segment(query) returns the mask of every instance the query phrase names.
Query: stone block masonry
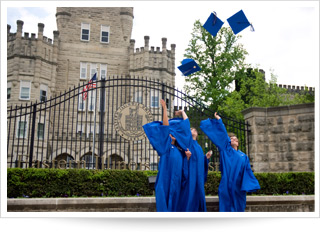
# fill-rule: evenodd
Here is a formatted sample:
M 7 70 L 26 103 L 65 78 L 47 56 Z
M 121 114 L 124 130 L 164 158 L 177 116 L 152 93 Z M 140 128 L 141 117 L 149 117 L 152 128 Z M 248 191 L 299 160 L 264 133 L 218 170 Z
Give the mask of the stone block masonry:
M 50 198 L 20 199 L 7 199 L 7 211 L 10 212 L 156 212 L 156 206 L 155 197 L 124 197 L 120 198 Z M 314 195 L 302 195 L 300 196 L 248 196 L 247 201 L 246 212 L 314 212 L 315 208 Z M 206 198 L 207 212 L 219 212 L 219 200 L 217 196 L 207 196 Z
M 250 123 L 251 132 L 249 136 L 250 161 L 255 172 L 303 172 L 314 171 L 314 140 L 315 136 L 314 123 L 314 103 L 303 104 L 287 106 L 263 108 L 255 107 L 247 109 L 242 112 L 246 121 Z

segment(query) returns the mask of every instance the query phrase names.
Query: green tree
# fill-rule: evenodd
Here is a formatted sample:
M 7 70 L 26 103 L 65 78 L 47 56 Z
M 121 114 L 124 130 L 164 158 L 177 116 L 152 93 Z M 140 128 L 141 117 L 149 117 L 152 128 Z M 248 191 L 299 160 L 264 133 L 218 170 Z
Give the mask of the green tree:
M 242 111 L 247 108 L 254 107 L 269 107 L 278 106 L 291 105 L 314 102 L 314 95 L 311 94 L 306 90 L 300 93 L 292 94 L 286 89 L 278 87 L 276 83 L 277 81 L 277 76 L 271 73 L 271 80 L 267 83 L 263 77 L 263 74 L 256 69 L 247 68 L 249 69 L 243 69 L 236 73 L 236 77 L 237 83 L 236 90 L 232 92 L 229 96 L 227 96 L 223 103 L 218 106 L 218 111 L 228 116 L 239 119 L 243 119 Z
M 191 39 L 184 55 L 185 58 L 191 58 L 199 64 L 201 71 L 195 73 L 185 77 L 185 84 L 184 89 L 188 95 L 193 96 L 196 100 L 200 100 L 209 106 L 215 107 L 223 102 L 226 96 L 230 95 L 230 84 L 235 80 L 235 73 L 244 67 L 245 56 L 249 53 L 244 49 L 242 44 L 236 43 L 241 37 L 240 35 L 235 36 L 230 28 L 222 27 L 215 38 L 203 28 L 199 20 L 194 23 L 194 26 Z

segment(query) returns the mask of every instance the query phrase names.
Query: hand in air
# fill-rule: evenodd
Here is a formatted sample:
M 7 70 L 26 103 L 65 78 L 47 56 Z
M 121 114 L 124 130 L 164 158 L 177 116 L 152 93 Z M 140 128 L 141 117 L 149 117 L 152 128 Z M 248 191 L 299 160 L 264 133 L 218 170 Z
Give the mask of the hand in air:
M 189 160 L 192 154 L 189 150 L 188 147 L 186 152 L 185 150 L 186 157 L 187 155 L 187 160 Z
M 178 116 L 182 115 L 184 111 L 182 110 L 178 110 L 180 111 L 175 111 L 175 115 Z
M 217 120 L 221 119 L 220 118 L 220 117 L 217 113 L 216 111 L 214 115 Z
M 162 98 L 160 101 L 160 105 L 161 104 L 163 109 L 166 109 L 166 104 L 164 100 Z
M 212 150 L 211 150 L 207 152 L 206 155 L 207 159 L 210 159 L 212 155 Z

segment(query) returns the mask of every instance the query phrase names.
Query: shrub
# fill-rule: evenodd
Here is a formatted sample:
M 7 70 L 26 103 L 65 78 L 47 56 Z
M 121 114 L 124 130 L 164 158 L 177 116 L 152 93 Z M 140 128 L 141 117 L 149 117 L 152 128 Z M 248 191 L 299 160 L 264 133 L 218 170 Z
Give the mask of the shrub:
M 129 196 L 149 196 L 153 194 L 153 189 L 149 187 L 148 177 L 157 175 L 157 171 L 141 171 L 119 170 L 97 170 L 75 169 L 62 170 L 60 169 L 37 169 L 33 168 L 25 169 L 13 168 L 7 170 L 7 194 L 9 198 L 26 197 L 46 197 L 50 198 L 55 197 L 97 197 L 106 196 L 110 197 Z M 303 194 L 314 194 L 314 172 L 306 172 L 304 173 L 254 173 L 259 182 L 261 187 L 255 194 L 260 195 Z M 218 172 L 209 171 L 205 191 L 206 195 L 217 195 L 221 174 Z

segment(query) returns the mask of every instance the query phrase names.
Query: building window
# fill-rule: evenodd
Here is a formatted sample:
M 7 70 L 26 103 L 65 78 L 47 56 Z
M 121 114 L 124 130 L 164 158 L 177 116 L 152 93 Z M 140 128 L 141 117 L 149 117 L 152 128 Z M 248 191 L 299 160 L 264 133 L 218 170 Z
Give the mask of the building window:
M 95 109 L 95 104 L 96 100 L 95 102 L 96 95 L 96 91 L 94 90 L 92 90 L 88 92 L 88 101 L 89 99 L 88 104 L 88 111 L 94 111 Z
M 87 63 L 81 62 L 80 63 L 80 79 L 87 79 Z
M 42 102 L 47 100 L 47 98 L 48 86 L 43 84 L 40 84 L 40 101 Z
M 159 106 L 159 93 L 157 92 L 152 92 L 151 95 L 151 99 L 150 97 L 151 102 L 150 104 L 152 108 L 158 108 Z
M 81 40 L 85 41 L 89 41 L 90 39 L 90 24 L 88 23 L 81 23 Z
M 97 71 L 97 64 L 93 63 L 91 63 L 90 66 L 90 80 Z
M 38 139 L 39 139 L 43 140 L 44 138 L 44 123 L 40 123 L 39 121 L 38 126 Z
M 107 76 L 107 65 L 105 64 L 100 64 L 100 75 L 99 79 L 103 78 L 102 77 L 106 78 Z
M 101 25 L 101 42 L 104 43 L 109 43 L 109 38 L 110 28 L 109 26 Z
M 30 100 L 30 94 L 31 86 L 31 82 L 29 81 L 21 81 L 20 84 L 20 100 Z
M 170 99 L 171 98 L 166 98 L 166 103 L 167 109 L 170 109 L 171 108 Z
M 78 124 L 77 127 L 77 134 L 79 134 L 80 138 L 84 132 L 84 125 L 82 124 Z
M 17 128 L 17 132 L 16 137 L 19 138 L 26 138 L 27 132 L 27 121 L 18 121 L 17 124 L 18 122 Z
M 139 91 L 135 92 L 135 94 L 134 101 L 142 104 L 143 102 L 143 100 L 142 91 Z
M 81 161 L 85 161 L 86 168 L 85 166 L 85 168 L 90 169 L 95 169 L 96 157 L 96 156 L 95 154 L 92 158 L 92 153 L 90 153 L 92 152 L 88 153 L 81 158 Z M 81 167 L 82 168 L 84 168 L 84 167 L 83 163 Z M 92 159 L 93 157 L 93 161 Z
M 99 134 L 99 126 L 97 123 L 94 129 L 94 124 L 92 123 L 89 124 L 87 124 L 87 137 L 90 137 L 90 135 L 93 136 L 94 132 L 95 129 L 95 133 L 98 134 Z
M 85 107 L 85 102 L 83 100 L 83 95 L 81 94 L 79 94 L 78 106 L 78 110 L 80 111 L 84 111 Z
M 7 99 L 11 99 L 11 89 L 12 85 L 11 82 L 8 82 L 7 85 Z

